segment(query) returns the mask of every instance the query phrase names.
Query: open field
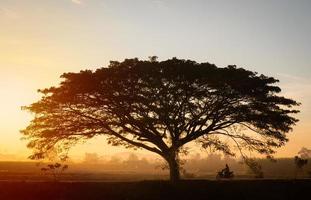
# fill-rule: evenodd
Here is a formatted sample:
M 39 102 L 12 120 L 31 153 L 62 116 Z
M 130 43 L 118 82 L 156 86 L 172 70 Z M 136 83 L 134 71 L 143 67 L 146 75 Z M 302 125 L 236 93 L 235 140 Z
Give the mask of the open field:
M 221 181 L 183 181 L 179 184 L 175 186 L 170 185 L 168 181 L 152 181 L 130 182 L 24 182 L 4 181 L 0 182 L 0 200 L 13 200 L 17 199 L 26 200 L 63 200 L 67 199 L 88 200 L 96 199 L 113 200 L 133 200 L 144 199 L 148 200 L 167 199 L 241 199 L 259 199 L 263 200 L 270 199 L 278 200 L 295 199 L 310 199 L 311 193 L 311 180 L 243 180 Z
M 58 180 L 62 181 L 97 182 L 115 182 L 153 180 L 168 180 L 168 170 L 163 170 L 157 167 L 157 163 L 147 162 L 143 162 L 140 160 L 129 160 L 115 162 L 104 162 L 95 164 L 75 163 L 68 163 L 69 169 L 58 175 Z M 211 180 L 215 179 L 217 172 L 224 168 L 225 164 L 228 163 L 235 176 L 235 179 L 252 179 L 254 176 L 246 166 L 241 164 L 233 159 L 229 160 L 222 160 L 217 157 L 213 159 L 209 155 L 208 159 L 194 159 L 187 161 L 184 167 L 188 173 L 194 176 L 186 176 L 182 174 L 183 178 L 200 179 L 206 179 Z M 28 182 L 35 181 L 50 181 L 54 178 L 49 174 L 45 173 L 40 170 L 42 167 L 46 167 L 47 163 L 29 162 L 18 162 L 0 161 L 0 181 L 24 181 Z M 311 162 L 304 166 L 303 170 L 297 171 L 292 158 L 286 158 L 282 159 L 277 159 L 276 163 L 265 159 L 259 160 L 261 166 L 264 174 L 264 178 L 269 179 L 293 179 L 297 178 L 302 179 L 311 177 Z
M 291 159 L 280 160 L 276 163 L 267 162 L 263 164 L 265 171 L 265 179 L 254 179 L 252 174 L 245 173 L 239 165 L 232 163 L 235 174 L 234 180 L 228 180 L 216 181 L 215 176 L 217 168 L 221 168 L 223 163 L 212 168 L 207 164 L 208 168 L 190 179 L 182 181 L 179 185 L 173 187 L 168 181 L 168 175 L 166 171 L 147 170 L 127 168 L 122 165 L 114 169 L 106 165 L 92 165 L 70 164 L 69 170 L 64 173 L 57 175 L 57 183 L 52 175 L 44 173 L 40 170 L 41 165 L 37 166 L 35 162 L 0 162 L 0 200 L 64 200 L 68 199 L 85 200 L 99 199 L 108 200 L 136 200 L 141 199 L 145 200 L 168 199 L 218 199 L 259 199 L 263 200 L 270 199 L 276 200 L 297 199 L 311 199 L 307 196 L 311 194 L 311 179 L 307 179 L 310 168 L 305 168 L 305 173 L 300 175 L 295 181 L 294 177 L 294 167 Z M 190 173 L 192 168 L 189 168 Z

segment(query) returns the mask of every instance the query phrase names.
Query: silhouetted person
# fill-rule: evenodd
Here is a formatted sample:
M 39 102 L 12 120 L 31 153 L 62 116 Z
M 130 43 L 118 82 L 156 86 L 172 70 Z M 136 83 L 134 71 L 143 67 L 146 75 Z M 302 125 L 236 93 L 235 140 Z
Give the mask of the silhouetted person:
M 229 179 L 234 177 L 233 171 L 230 171 L 230 169 L 227 163 L 225 166 L 225 168 L 218 172 L 216 177 L 217 179 L 222 178 Z

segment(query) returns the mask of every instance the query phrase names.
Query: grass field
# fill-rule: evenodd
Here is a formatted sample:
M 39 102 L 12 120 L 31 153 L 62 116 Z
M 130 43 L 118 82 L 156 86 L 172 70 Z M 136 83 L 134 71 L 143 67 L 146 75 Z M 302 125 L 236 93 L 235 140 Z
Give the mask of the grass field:
M 204 199 L 241 199 L 239 200 L 248 199 L 252 200 L 257 199 L 265 200 L 268 199 L 278 200 L 295 199 L 311 199 L 311 180 L 242 180 L 220 181 L 209 181 L 205 180 L 195 181 L 184 181 L 173 187 L 168 181 L 152 181 L 130 182 L 24 182 L 4 181 L 0 182 L 0 200 L 13 200 L 17 199 L 26 200 L 65 200 L 69 199 L 86 200 L 100 199 L 103 200 L 136 200 L 140 199 L 144 200 L 187 199 L 193 200 Z

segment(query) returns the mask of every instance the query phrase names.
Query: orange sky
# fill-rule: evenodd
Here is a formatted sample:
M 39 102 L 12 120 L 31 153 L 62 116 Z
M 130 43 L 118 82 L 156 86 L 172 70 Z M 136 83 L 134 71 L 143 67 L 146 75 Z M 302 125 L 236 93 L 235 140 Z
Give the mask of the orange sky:
M 21 111 L 20 107 L 29 104 L 40 97 L 35 90 L 57 84 L 61 80 L 57 78 L 64 72 L 73 71 L 77 72 L 82 69 L 94 69 L 108 64 L 109 60 L 122 60 L 126 58 L 138 57 L 145 60 L 151 55 L 158 55 L 161 60 L 173 57 L 194 59 L 199 62 L 208 61 L 222 67 L 233 64 L 278 78 L 284 95 L 302 102 L 301 112 L 297 117 L 301 120 L 290 135 L 290 142 L 278 152 L 277 157 L 292 156 L 296 154 L 302 146 L 311 148 L 311 79 L 311 56 L 310 37 L 311 33 L 310 14 L 309 9 L 311 4 L 304 0 L 296 4 L 291 1 L 277 1 L 270 3 L 258 3 L 251 4 L 246 1 L 238 1 L 233 4 L 228 1 L 151 1 L 136 0 L 131 3 L 124 1 L 75 0 L 41 1 L 30 0 L 26 1 L 10 0 L 0 0 L 0 111 L 0 159 L 25 159 L 29 153 L 25 146 L 25 141 L 20 140 L 21 136 L 19 130 L 26 126 L 31 117 L 28 113 Z M 104 155 L 125 151 L 121 148 L 114 148 L 106 146 L 103 138 L 96 138 L 74 148 L 71 154 L 75 157 L 83 156 L 85 152 L 97 152 Z

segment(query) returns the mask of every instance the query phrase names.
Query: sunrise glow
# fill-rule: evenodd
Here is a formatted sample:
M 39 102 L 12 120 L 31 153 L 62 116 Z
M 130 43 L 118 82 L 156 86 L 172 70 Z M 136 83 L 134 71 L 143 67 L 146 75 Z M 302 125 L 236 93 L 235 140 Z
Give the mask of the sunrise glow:
M 190 1 L 145 1 L 141 0 L 135 1 L 66 0 L 50 1 L 33 1 L 5 0 L 0 2 L 0 111 L 0 160 L 26 160 L 29 153 L 19 131 L 27 125 L 32 117 L 30 113 L 20 110 L 22 106 L 28 105 L 40 98 L 37 89 L 49 87 L 58 84 L 61 80 L 60 75 L 65 72 L 78 72 L 84 69 L 94 69 L 107 66 L 110 60 L 122 60 L 135 57 L 146 59 L 152 55 L 157 55 L 162 60 L 175 57 L 195 60 L 199 62 L 210 62 L 222 67 L 232 64 L 280 79 L 279 85 L 283 90 L 282 94 L 292 98 L 302 103 L 301 113 L 296 116 L 300 121 L 289 135 L 290 142 L 279 150 L 275 157 L 292 157 L 303 147 L 311 148 L 311 66 L 310 45 L 311 23 L 310 2 L 306 1 L 296 4 L 292 1 L 274 1 L 270 4 L 260 1 L 253 3 L 246 1 L 238 5 L 230 1 L 198 1 L 190 5 Z M 101 155 L 113 155 L 127 150 L 106 145 L 104 139 L 99 137 L 77 146 L 71 152 L 74 158 L 78 159 L 88 152 L 95 152 Z

